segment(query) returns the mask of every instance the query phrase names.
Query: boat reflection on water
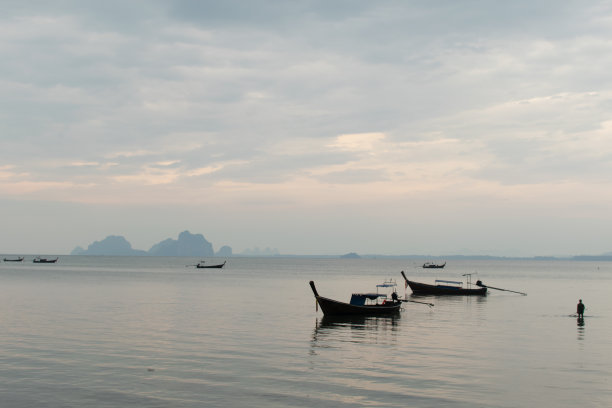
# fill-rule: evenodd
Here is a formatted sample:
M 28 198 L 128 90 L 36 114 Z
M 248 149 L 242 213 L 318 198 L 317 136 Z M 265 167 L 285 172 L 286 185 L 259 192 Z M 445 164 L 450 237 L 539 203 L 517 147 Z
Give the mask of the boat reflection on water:
M 344 343 L 348 342 L 353 343 L 379 343 L 389 341 L 389 339 L 394 339 L 399 331 L 399 326 L 400 314 L 385 316 L 325 316 L 316 319 L 315 327 L 312 338 L 313 342 L 313 346 L 328 347 L 333 347 L 334 342 Z

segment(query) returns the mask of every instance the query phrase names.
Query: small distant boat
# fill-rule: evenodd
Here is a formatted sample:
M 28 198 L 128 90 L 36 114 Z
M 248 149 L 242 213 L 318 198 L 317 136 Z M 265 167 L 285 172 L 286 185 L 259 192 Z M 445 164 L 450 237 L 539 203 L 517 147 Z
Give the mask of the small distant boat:
M 56 263 L 58 260 L 58 258 L 53 259 L 37 257 L 33 259 L 33 263 Z
M 431 262 L 427 262 L 422 265 L 422 268 L 429 269 L 440 269 L 445 267 L 446 263 L 446 262 L 439 264 Z
M 23 262 L 24 258 L 25 257 L 18 257 L 16 258 L 4 258 L 3 261 L 6 262 Z
M 461 282 L 442 280 L 436 280 L 434 285 L 421 283 L 413 281 L 407 279 L 403 270 L 401 273 L 407 284 L 415 295 L 453 295 L 457 296 L 482 295 L 487 295 L 487 288 L 486 286 L 475 288 L 462 288 L 463 283 Z
M 196 263 L 196 268 L 223 268 L 225 265 L 227 261 L 224 261 L 222 264 L 206 265 L 204 261 L 202 261 L 197 264 Z
M 323 297 L 319 295 L 313 281 L 309 281 L 310 285 L 315 297 L 317 303 L 321 308 L 322 312 L 327 316 L 360 315 L 391 315 L 399 312 L 402 304 L 395 291 L 391 294 L 392 299 L 387 299 L 387 294 L 371 293 L 356 293 L 352 294 L 350 303 L 346 303 Z M 383 300 L 379 304 L 379 299 Z

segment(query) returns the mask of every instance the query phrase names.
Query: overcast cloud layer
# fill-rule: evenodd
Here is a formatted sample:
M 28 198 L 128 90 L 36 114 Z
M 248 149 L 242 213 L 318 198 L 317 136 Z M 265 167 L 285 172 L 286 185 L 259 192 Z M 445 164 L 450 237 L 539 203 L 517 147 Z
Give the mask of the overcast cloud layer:
M 507 3 L 472 1 L 69 1 L 0 1 L 0 48 L 3 57 L 0 66 L 0 209 L 3 215 L 0 253 L 66 253 L 112 234 L 124 235 L 138 250 L 185 230 L 202 234 L 216 246 L 231 245 L 236 252 L 255 247 L 274 247 L 284 254 L 336 254 L 348 252 L 394 254 L 564 255 L 611 252 L 612 211 L 612 4 L 608 1 L 516 1 Z

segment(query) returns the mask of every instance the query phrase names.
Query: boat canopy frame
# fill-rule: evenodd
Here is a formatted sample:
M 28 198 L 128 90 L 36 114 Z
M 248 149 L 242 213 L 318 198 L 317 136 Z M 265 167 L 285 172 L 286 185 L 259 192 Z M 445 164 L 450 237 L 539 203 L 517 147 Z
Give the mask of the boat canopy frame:
M 445 280 L 438 279 L 434 281 L 436 284 L 440 282 L 441 283 L 453 284 L 461 286 L 463 286 L 463 282 L 459 281 L 455 281 Z

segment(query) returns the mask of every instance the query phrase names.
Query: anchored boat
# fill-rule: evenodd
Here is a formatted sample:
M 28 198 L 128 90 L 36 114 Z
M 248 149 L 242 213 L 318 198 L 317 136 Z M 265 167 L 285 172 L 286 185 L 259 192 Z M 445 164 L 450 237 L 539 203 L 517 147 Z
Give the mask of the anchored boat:
M 443 280 L 436 280 L 434 285 L 416 282 L 410 280 L 405 276 L 404 271 L 400 271 L 407 284 L 415 295 L 456 295 L 460 296 L 479 295 L 486 295 L 487 291 L 487 287 L 469 288 L 464 288 L 462 282 Z
M 25 257 L 18 257 L 16 258 L 4 258 L 3 261 L 6 262 L 23 262 L 24 258 Z
M 387 294 L 371 293 L 353 293 L 351 297 L 350 304 L 320 296 L 313 281 L 309 281 L 310 285 L 315 297 L 317 304 L 326 316 L 331 315 L 390 315 L 399 312 L 402 303 L 394 290 L 391 296 L 391 299 L 387 299 Z M 397 286 L 394 282 L 386 282 L 376 287 L 386 287 Z
M 429 269 L 440 269 L 445 267 L 446 263 L 446 262 L 439 264 L 431 262 L 427 262 L 422 265 L 422 268 Z
M 58 258 L 53 259 L 37 257 L 33 259 L 33 263 L 56 263 L 58 260 Z
M 225 261 L 221 264 L 207 265 L 203 260 L 196 265 L 196 268 L 223 268 L 225 265 L 227 261 Z

